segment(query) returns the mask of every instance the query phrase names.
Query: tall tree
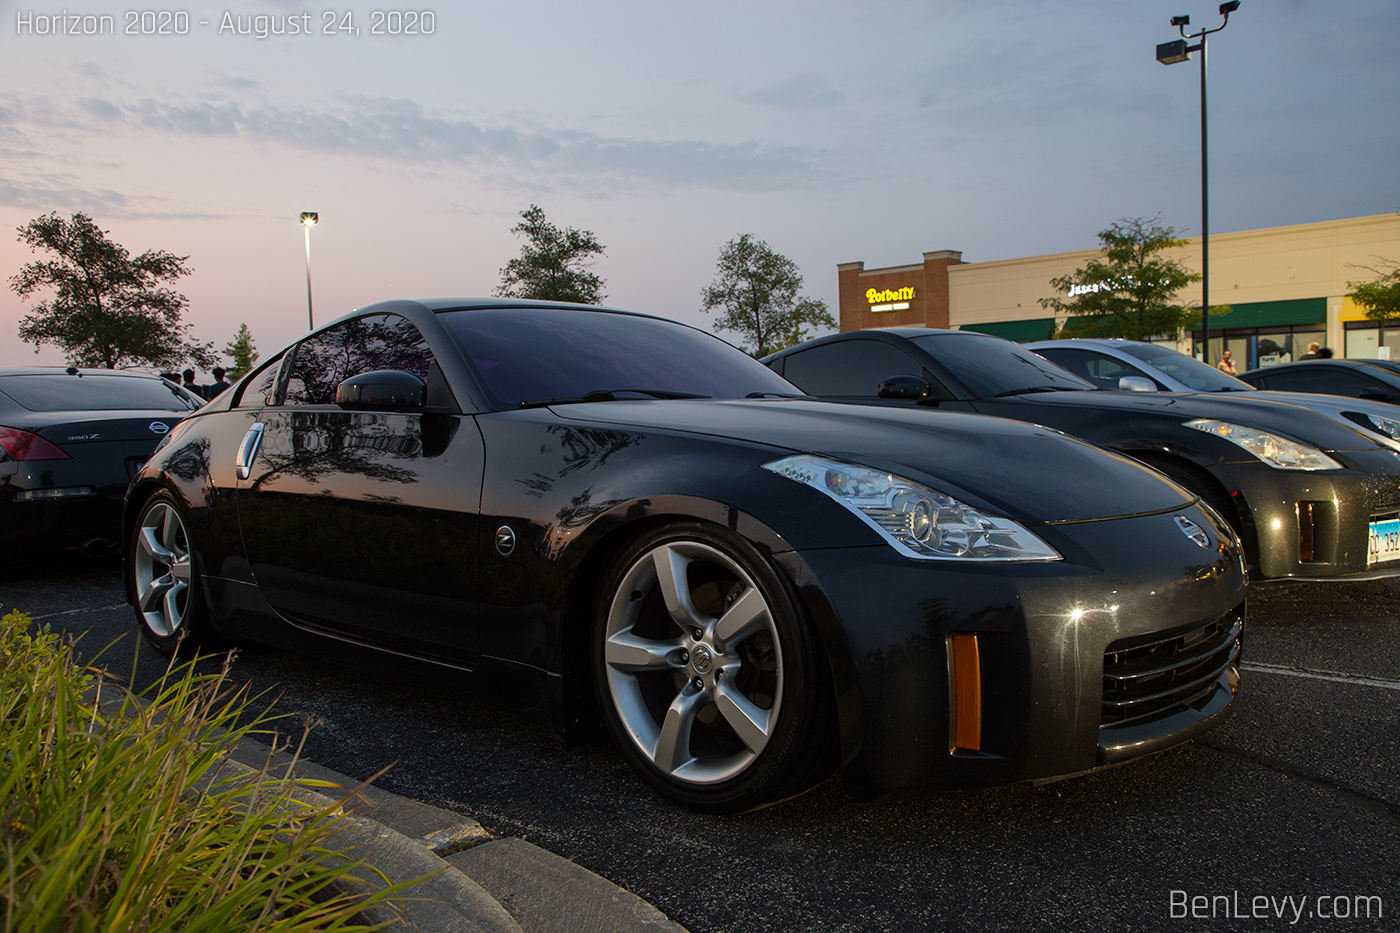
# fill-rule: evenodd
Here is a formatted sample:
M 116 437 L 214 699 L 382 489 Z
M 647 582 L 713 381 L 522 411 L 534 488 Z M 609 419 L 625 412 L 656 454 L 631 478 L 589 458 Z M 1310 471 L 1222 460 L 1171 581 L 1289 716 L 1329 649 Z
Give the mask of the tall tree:
M 255 346 L 249 329 L 246 323 L 242 323 L 233 340 L 225 346 L 224 354 L 232 360 L 232 365 L 226 374 L 228 381 L 235 382 L 249 371 L 259 358 L 259 354 Z
M 1352 301 L 1361 306 L 1367 319 L 1376 321 L 1378 325 L 1378 346 L 1384 346 L 1384 327 L 1400 319 L 1400 263 L 1388 260 L 1382 260 L 1386 268 L 1363 267 L 1378 275 L 1376 279 L 1366 282 L 1359 281 L 1347 283 Z
M 724 245 L 719 255 L 716 278 L 702 293 L 703 311 L 723 310 L 715 320 L 715 329 L 739 333 L 742 347 L 757 358 L 802 342 L 810 335 L 808 327 L 835 329 L 838 325 L 823 301 L 797 297 L 804 282 L 795 262 L 771 249 L 766 242 L 746 233 Z
M 60 347 L 73 365 L 110 368 L 138 363 L 176 370 L 188 360 L 205 369 L 218 361 L 212 343 L 197 344 L 189 335 L 190 325 L 181 322 L 189 301 L 166 285 L 191 272 L 184 257 L 153 249 L 133 257 L 81 212 L 65 219 L 53 211 L 18 228 L 19 238 L 35 252 L 44 251 L 53 257 L 27 263 L 8 281 L 15 292 L 25 300 L 40 289 L 52 289 L 54 296 L 41 301 L 20 321 L 19 338 L 38 347 L 48 343 Z
M 526 238 L 519 257 L 511 260 L 501 269 L 502 283 L 495 291 L 496 296 L 595 304 L 600 304 L 605 296 L 603 278 L 587 270 L 592 256 L 605 254 L 605 249 L 591 231 L 568 228 L 561 229 L 548 221 L 542 209 L 534 204 L 520 214 L 522 221 L 512 228 L 512 233 Z
M 1085 337 L 1101 338 L 1116 337 L 1138 340 L 1176 336 L 1199 321 L 1199 309 L 1178 303 L 1176 294 L 1187 285 L 1200 280 L 1202 275 L 1188 271 L 1180 262 L 1159 255 L 1165 250 L 1186 245 L 1173 227 L 1159 225 L 1155 218 L 1121 218 L 1099 234 L 1103 259 L 1095 259 L 1070 275 L 1053 278 L 1050 284 L 1065 297 L 1039 299 L 1043 308 L 1071 318 L 1054 336 L 1058 338 Z M 1211 315 L 1228 313 L 1229 306 L 1214 306 Z

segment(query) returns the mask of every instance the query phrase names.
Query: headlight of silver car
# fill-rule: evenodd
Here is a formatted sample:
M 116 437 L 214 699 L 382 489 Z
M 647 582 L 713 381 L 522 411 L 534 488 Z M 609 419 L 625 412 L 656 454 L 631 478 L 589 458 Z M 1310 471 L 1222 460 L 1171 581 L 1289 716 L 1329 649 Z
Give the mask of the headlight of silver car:
M 1400 420 L 1391 419 L 1373 414 L 1366 414 L 1366 418 L 1375 429 L 1394 441 L 1400 441 Z
M 1246 450 L 1272 467 L 1285 470 L 1311 471 L 1341 469 L 1342 465 L 1318 449 L 1257 429 L 1211 419 L 1198 419 L 1186 423 L 1187 427 L 1213 434 L 1228 440 Z
M 811 455 L 795 455 L 764 464 L 765 469 L 810 486 L 830 496 L 866 522 L 899 552 L 911 558 L 981 561 L 1048 561 L 1062 559 L 1060 554 L 1016 521 L 976 509 L 943 493 L 899 476 L 859 465 Z

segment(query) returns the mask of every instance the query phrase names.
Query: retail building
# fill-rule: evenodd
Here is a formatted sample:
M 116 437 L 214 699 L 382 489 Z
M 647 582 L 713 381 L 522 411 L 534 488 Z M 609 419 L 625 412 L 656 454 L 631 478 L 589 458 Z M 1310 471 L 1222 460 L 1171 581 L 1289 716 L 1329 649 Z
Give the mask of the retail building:
M 1377 327 L 1347 295 L 1349 282 L 1370 281 L 1388 262 L 1400 262 L 1400 213 L 1211 235 L 1211 305 L 1230 305 L 1231 313 L 1210 319 L 1210 358 L 1215 361 L 1227 347 L 1244 369 L 1296 359 L 1315 341 L 1347 358 L 1400 358 L 1400 327 L 1385 328 L 1382 344 Z M 1101 254 L 1093 250 L 983 262 L 964 262 L 959 251 L 924 252 L 922 263 L 866 270 L 863 261 L 838 265 L 840 325 L 841 331 L 900 326 L 952 327 L 994 334 L 1018 341 L 1047 339 L 1063 322 L 1048 314 L 1038 301 L 1056 294 L 1049 280 L 1070 274 Z M 1200 271 L 1200 238 L 1165 253 L 1192 270 Z M 1178 349 L 1199 356 L 1200 331 L 1184 333 Z M 1199 282 L 1181 292 L 1184 303 L 1200 305 Z

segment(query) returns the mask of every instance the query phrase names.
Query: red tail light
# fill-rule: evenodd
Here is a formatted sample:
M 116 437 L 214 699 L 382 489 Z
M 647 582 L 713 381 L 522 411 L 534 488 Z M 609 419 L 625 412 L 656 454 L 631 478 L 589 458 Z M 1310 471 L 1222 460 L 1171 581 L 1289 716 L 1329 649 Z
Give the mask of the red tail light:
M 30 432 L 8 427 L 0 427 L 0 445 L 12 460 L 25 461 L 71 459 L 62 449 L 40 436 Z

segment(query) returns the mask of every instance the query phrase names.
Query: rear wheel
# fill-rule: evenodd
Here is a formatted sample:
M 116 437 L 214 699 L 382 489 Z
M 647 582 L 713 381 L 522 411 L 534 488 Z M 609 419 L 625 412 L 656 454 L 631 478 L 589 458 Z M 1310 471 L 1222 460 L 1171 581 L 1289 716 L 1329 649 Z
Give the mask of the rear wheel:
M 650 785 L 688 807 L 708 812 L 736 812 L 772 803 L 807 789 L 830 770 L 835 749 L 831 728 L 833 703 L 824 661 L 783 579 L 747 541 L 718 528 L 688 522 L 670 526 L 640 539 L 617 559 L 599 602 L 592 645 L 594 676 L 604 720 L 624 755 Z
M 193 553 L 185 522 L 174 499 L 166 493 L 158 493 L 144 504 L 130 544 L 128 566 L 139 621 L 144 637 L 160 651 L 173 654 L 177 648 L 213 647 Z

